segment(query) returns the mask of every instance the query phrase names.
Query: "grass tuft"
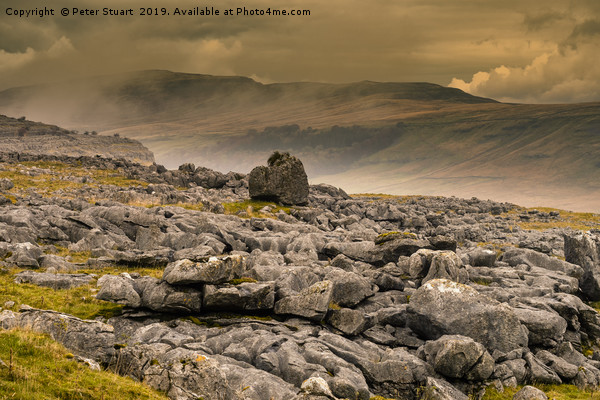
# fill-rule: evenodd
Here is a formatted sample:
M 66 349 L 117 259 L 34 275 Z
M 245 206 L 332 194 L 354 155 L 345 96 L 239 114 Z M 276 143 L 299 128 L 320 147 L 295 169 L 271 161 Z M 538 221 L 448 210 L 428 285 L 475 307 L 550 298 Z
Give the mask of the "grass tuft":
M 92 371 L 87 367 L 73 360 L 73 355 L 66 350 L 63 346 L 51 340 L 48 336 L 25 330 L 14 329 L 6 331 L 0 331 L 0 358 L 10 365 L 6 368 L 0 368 L 0 398 L 5 399 L 35 400 L 42 399 L 52 400 L 87 399 L 106 399 L 115 398 L 127 400 L 140 399 L 167 399 L 166 395 L 160 393 L 129 378 L 124 377 L 105 371 Z
M 242 217 L 247 218 L 276 218 L 274 214 L 281 210 L 287 214 L 290 214 L 290 208 L 288 207 L 278 205 L 272 202 L 249 199 L 242 202 L 222 203 L 226 214 L 231 215 L 240 215 L 241 212 L 247 213 Z M 272 213 L 261 213 L 259 210 L 266 206 L 270 206 L 273 207 Z

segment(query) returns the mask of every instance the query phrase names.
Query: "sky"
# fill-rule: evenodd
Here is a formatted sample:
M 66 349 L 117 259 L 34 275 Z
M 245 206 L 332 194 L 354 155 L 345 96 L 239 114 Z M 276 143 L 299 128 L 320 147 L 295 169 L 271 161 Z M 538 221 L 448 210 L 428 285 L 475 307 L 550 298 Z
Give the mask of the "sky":
M 336 82 L 372 81 L 429 82 L 455 87 L 475 95 L 511 102 L 548 103 L 600 101 L 600 1 L 596 0 L 386 0 L 113 0 L 1 0 L 0 13 L 0 90 L 12 87 L 81 77 L 150 69 L 218 75 L 244 75 L 265 83 L 301 81 Z M 225 16 L 224 9 L 249 9 L 310 10 L 310 16 Z M 133 16 L 73 15 L 73 6 L 82 9 L 133 9 Z M 175 7 L 186 9 L 197 6 L 218 9 L 220 16 L 174 16 Z M 54 16 L 17 16 L 15 10 L 33 10 L 45 7 L 54 9 Z M 140 7 L 163 8 L 172 15 L 139 15 Z M 61 8 L 69 9 L 69 16 L 61 16 Z

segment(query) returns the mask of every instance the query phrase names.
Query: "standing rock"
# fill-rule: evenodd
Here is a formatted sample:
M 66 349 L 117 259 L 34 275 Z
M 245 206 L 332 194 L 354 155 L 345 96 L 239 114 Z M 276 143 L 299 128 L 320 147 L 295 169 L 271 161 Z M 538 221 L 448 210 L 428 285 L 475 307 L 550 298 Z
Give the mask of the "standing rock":
M 468 274 L 464 268 L 460 259 L 453 251 L 438 251 L 432 258 L 428 273 L 422 282 L 424 283 L 431 280 L 442 278 L 452 280 L 452 281 L 464 283 L 468 281 Z
M 600 300 L 600 252 L 599 239 L 587 233 L 582 233 L 574 235 L 564 235 L 564 252 L 566 261 L 578 265 L 583 268 L 583 275 L 579 279 L 580 286 L 581 290 L 588 299 L 594 301 Z
M 268 159 L 268 166 L 259 166 L 253 169 L 249 175 L 249 193 L 252 198 L 270 200 L 292 205 L 302 205 L 307 203 L 309 191 L 308 179 L 301 161 L 288 153 L 282 153 L 276 152 Z

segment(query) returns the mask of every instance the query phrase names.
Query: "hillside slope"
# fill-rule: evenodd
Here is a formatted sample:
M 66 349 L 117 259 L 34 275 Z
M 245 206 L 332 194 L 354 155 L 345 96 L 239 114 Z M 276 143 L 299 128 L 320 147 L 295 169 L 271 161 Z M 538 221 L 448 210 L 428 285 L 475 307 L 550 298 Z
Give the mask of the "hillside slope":
M 223 77 L 156 71 L 144 71 L 52 85 L 10 89 L 0 93 L 0 111 L 14 116 L 25 115 L 78 130 L 96 130 L 108 136 L 116 133 L 139 140 L 155 153 L 158 162 L 172 169 L 184 160 L 223 171 L 247 172 L 276 149 L 291 151 L 303 158 L 311 181 L 339 184 L 351 192 L 386 192 L 396 194 L 416 194 L 474 196 L 515 202 L 529 206 L 543 204 L 575 210 L 600 211 L 600 103 L 549 105 L 506 104 L 469 95 L 459 90 L 426 83 L 382 83 L 366 81 L 346 84 L 300 83 L 263 84 L 244 77 Z

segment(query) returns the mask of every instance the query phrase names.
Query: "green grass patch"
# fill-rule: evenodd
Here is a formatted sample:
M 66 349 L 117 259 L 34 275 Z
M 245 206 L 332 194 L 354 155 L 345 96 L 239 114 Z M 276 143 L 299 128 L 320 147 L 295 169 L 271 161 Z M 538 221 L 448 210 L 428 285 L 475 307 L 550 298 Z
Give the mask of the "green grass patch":
M 558 217 L 548 219 L 548 221 L 537 221 L 533 220 L 527 221 L 516 221 L 517 225 L 523 229 L 536 230 L 545 230 L 555 228 L 569 228 L 586 231 L 592 229 L 600 229 L 600 214 L 581 212 L 575 212 L 545 207 L 534 207 L 532 208 L 517 208 L 512 210 L 507 213 L 509 215 L 521 214 L 531 210 L 537 210 L 541 212 L 549 213 L 554 211 L 559 213 Z M 536 214 L 532 214 L 531 219 L 537 218 Z
M 234 279 L 228 282 L 230 284 L 234 285 L 238 285 L 244 283 L 256 283 L 257 281 L 258 280 L 248 277 L 241 277 L 243 278 Z
M 600 393 L 598 392 L 585 391 L 579 390 L 576 386 L 572 385 L 563 384 L 561 385 L 534 385 L 539 389 L 545 392 L 549 399 L 560 400 L 600 400 Z M 505 388 L 504 393 L 499 393 L 492 387 L 488 387 L 487 391 L 482 400 L 512 400 L 515 393 L 522 388 L 520 385 L 517 389 Z
M 101 316 L 108 318 L 112 316 L 120 314 L 124 306 L 92 298 L 95 293 L 95 283 L 71 289 L 54 289 L 46 287 L 42 287 L 31 284 L 18 284 L 14 282 L 14 273 L 5 273 L 0 275 L 0 304 L 9 301 L 15 301 L 14 311 L 18 310 L 19 306 L 23 304 L 42 309 L 51 309 L 56 311 L 70 314 L 83 319 L 92 319 L 96 317 Z M 15 269 L 15 273 L 21 271 Z
M 14 311 L 18 310 L 19 306 L 23 304 L 42 309 L 49 309 L 69 314 L 85 319 L 93 319 L 100 316 L 106 318 L 118 315 L 122 312 L 123 305 L 95 299 L 93 296 L 97 291 L 95 279 L 90 284 L 70 289 L 56 289 L 24 283 L 18 284 L 14 282 L 14 276 L 23 269 L 15 269 L 7 273 L 0 273 L 0 305 L 8 301 L 15 301 Z M 125 271 L 130 273 L 135 272 L 160 278 L 163 272 L 162 270 L 146 268 L 124 268 L 110 267 L 99 270 L 79 270 L 78 273 L 92 273 L 101 276 L 107 274 L 116 275 Z
M 54 254 L 65 258 L 69 257 L 67 261 L 74 263 L 86 263 L 91 256 L 91 251 L 86 251 L 74 252 L 65 247 L 55 245 L 56 249 L 56 252 L 45 252 L 48 254 Z
M 38 400 L 101 399 L 122 399 L 126 400 L 141 399 L 167 399 L 166 395 L 151 389 L 129 378 L 124 377 L 105 371 L 91 371 L 88 367 L 74 361 L 72 355 L 61 345 L 53 341 L 47 336 L 23 330 L 0 331 L 0 359 L 4 360 L 8 367 L 0 367 L 0 399 Z
M 36 161 L 38 162 L 23 162 L 19 164 L 4 164 L 4 170 L 0 171 L 0 178 L 9 178 L 15 186 L 9 192 L 13 195 L 25 195 L 28 190 L 32 190 L 41 195 L 47 197 L 56 196 L 58 191 L 61 196 L 69 197 L 70 192 L 86 187 L 97 187 L 101 185 L 112 185 L 121 187 L 140 186 L 147 187 L 148 183 L 127 177 L 123 172 L 116 170 L 89 169 L 80 166 L 57 162 Z M 82 182 L 72 182 L 72 177 L 85 178 Z
M 232 215 L 238 215 L 242 212 L 246 212 L 245 218 L 276 218 L 273 214 L 282 211 L 289 215 L 290 211 L 290 207 L 281 206 L 272 202 L 249 199 L 242 202 L 222 203 L 225 210 L 225 214 Z M 267 206 L 273 207 L 272 213 L 263 213 L 259 210 Z
M 489 281 L 485 279 L 474 279 L 470 281 L 479 285 L 488 286 L 491 284 L 491 281 Z
M 377 244 L 382 244 L 388 241 L 390 241 L 396 239 L 418 239 L 417 235 L 411 232 L 406 232 L 393 231 L 389 232 L 380 234 L 376 237 L 375 242 Z

